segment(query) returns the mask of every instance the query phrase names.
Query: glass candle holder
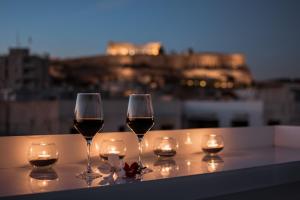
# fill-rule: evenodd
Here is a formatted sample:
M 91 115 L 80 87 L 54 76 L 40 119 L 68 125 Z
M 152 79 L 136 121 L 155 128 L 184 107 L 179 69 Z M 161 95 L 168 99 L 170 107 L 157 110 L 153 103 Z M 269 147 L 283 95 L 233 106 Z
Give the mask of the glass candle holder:
M 211 155 L 215 155 L 224 149 L 224 144 L 223 139 L 221 135 L 211 134 L 207 135 L 205 135 L 202 139 L 202 149 L 204 153 Z
M 153 150 L 154 154 L 160 157 L 172 157 L 176 155 L 178 147 L 178 144 L 175 138 L 169 137 L 160 137 L 155 139 L 154 144 Z
M 118 155 L 119 159 L 123 159 L 124 158 L 126 154 L 126 149 L 127 151 L 125 144 L 123 140 L 109 139 L 110 140 L 105 140 L 101 143 L 100 148 L 100 153 L 99 151 L 100 158 L 105 159 L 103 160 L 108 160 L 109 155 Z
M 30 164 L 34 167 L 46 168 L 52 166 L 57 162 L 59 154 L 56 146 L 55 143 L 32 143 L 29 148 L 28 153 L 28 160 Z

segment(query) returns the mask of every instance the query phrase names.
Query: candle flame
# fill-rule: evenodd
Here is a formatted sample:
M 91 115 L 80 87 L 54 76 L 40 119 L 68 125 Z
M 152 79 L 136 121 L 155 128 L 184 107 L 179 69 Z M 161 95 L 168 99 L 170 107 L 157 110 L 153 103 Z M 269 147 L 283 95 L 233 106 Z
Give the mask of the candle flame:
M 47 151 L 44 150 L 42 151 L 41 152 L 38 156 L 40 158 L 49 158 L 52 156 L 48 154 Z
M 111 146 L 108 152 L 110 154 L 119 154 L 120 153 L 115 146 Z
M 211 148 L 218 147 L 219 146 L 216 139 L 216 135 L 212 134 L 209 136 L 209 138 L 207 142 L 207 147 L 213 147 Z
M 172 150 L 171 146 L 169 145 L 171 144 L 166 144 L 162 146 L 162 150 L 167 150 L 168 151 Z

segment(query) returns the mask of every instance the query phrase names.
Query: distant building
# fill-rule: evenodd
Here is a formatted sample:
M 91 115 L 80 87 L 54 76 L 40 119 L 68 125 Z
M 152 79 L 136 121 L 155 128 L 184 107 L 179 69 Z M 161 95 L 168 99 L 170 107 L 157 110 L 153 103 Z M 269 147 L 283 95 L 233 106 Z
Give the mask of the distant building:
M 31 55 L 29 49 L 25 48 L 13 48 L 9 50 L 8 55 L 4 55 L 0 56 L 0 91 L 2 94 L 2 98 L 4 93 L 15 93 L 21 91 L 38 91 L 47 88 L 49 81 L 48 66 L 49 68 L 49 60 L 48 56 Z
M 253 79 L 243 54 L 236 53 L 232 54 L 216 53 L 194 53 L 194 52 L 175 54 L 158 54 L 163 47 L 160 42 L 149 43 L 139 46 L 134 45 L 130 43 L 119 43 L 109 42 L 107 48 L 106 55 L 102 55 L 59 60 L 53 60 L 50 69 L 50 75 L 56 82 L 71 88 L 76 86 L 77 90 L 82 85 L 86 88 L 95 88 L 100 90 L 112 97 L 121 96 L 125 96 L 133 92 L 149 92 L 161 95 L 169 95 L 186 99 L 193 98 L 209 98 L 216 97 L 219 90 L 231 90 L 237 88 L 242 88 L 251 86 Z
M 264 103 L 264 118 L 265 124 L 274 125 L 300 125 L 300 81 L 284 80 L 276 80 L 264 82 L 259 84 L 256 89 L 257 93 L 257 98 L 261 99 Z
M 153 99 L 154 113 L 155 120 L 154 130 L 169 129 L 194 128 L 221 127 L 234 127 L 257 126 L 263 125 L 263 104 L 259 101 L 184 101 L 173 99 L 174 100 Z M 0 129 L 0 135 L 13 135 L 36 134 L 63 134 L 75 131 L 73 128 L 74 110 L 75 99 L 71 100 L 15 101 L 0 102 Z M 126 123 L 126 114 L 128 99 L 123 97 L 122 99 L 112 99 L 103 101 L 104 109 L 104 126 L 103 131 L 121 131 L 128 130 Z
M 244 101 L 224 101 L 187 101 L 183 103 L 183 128 L 198 128 L 221 127 L 239 127 L 256 126 L 260 126 L 264 125 L 263 120 L 263 109 L 264 105 L 262 101 L 258 100 Z
M 150 55 L 155 56 L 159 55 L 160 51 L 162 47 L 160 43 L 158 42 L 151 42 L 141 45 L 136 45 L 131 43 L 123 42 L 109 42 L 106 49 L 106 54 L 109 55 L 123 55 L 121 56 L 130 55 Z

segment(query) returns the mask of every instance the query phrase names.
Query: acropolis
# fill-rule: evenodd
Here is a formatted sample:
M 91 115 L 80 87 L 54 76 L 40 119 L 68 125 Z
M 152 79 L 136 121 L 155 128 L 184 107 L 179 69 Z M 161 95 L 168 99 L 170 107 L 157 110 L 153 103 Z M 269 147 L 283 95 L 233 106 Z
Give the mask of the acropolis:
M 78 84 L 92 85 L 90 87 L 98 86 L 103 90 L 108 90 L 121 95 L 126 95 L 127 93 L 141 90 L 146 91 L 158 91 L 165 93 L 176 95 L 179 90 L 187 91 L 199 88 L 208 89 L 230 89 L 244 87 L 248 87 L 252 84 L 253 80 L 252 76 L 246 62 L 245 54 L 239 53 L 197 52 L 167 53 L 160 42 L 152 42 L 138 45 L 126 42 L 108 42 L 106 49 L 106 54 L 87 57 L 80 57 L 68 59 L 56 60 L 52 61 L 49 72 L 53 78 L 59 81 L 64 81 L 68 84 L 73 85 L 74 80 Z

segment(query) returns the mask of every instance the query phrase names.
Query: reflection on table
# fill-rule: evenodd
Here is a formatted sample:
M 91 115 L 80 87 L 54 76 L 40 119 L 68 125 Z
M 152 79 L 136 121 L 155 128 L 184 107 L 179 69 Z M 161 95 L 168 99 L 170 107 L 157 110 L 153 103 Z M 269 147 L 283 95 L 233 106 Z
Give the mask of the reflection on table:
M 30 173 L 29 176 L 29 182 L 31 190 L 34 193 L 50 191 L 55 189 L 56 188 L 59 181 L 58 175 L 57 174 L 55 170 L 51 168 L 45 168 L 47 169 L 41 168 L 33 168 Z
M 203 157 L 202 161 L 205 163 L 206 163 L 207 172 L 211 172 L 210 173 L 222 170 L 222 169 L 224 166 L 224 162 L 222 158 L 220 157 L 222 156 L 216 155 L 207 155 Z

